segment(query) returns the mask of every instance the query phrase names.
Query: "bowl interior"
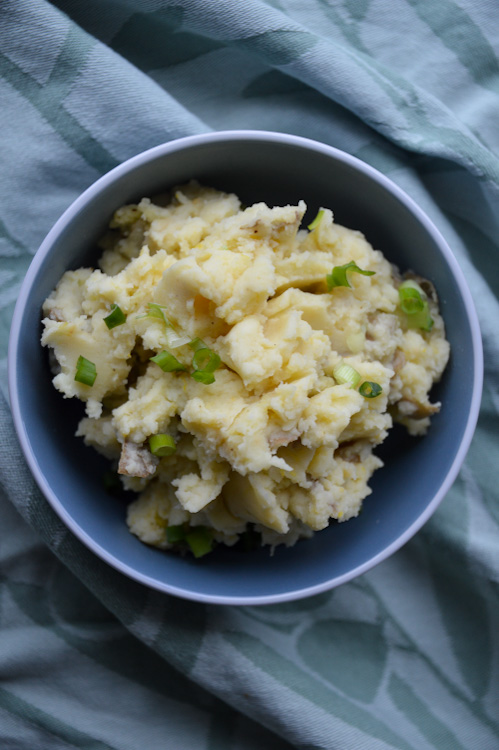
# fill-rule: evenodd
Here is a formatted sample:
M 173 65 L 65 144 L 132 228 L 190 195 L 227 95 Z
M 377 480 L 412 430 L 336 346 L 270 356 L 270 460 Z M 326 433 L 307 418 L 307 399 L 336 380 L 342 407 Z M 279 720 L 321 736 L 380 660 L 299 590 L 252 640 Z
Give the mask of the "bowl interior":
M 124 572 L 155 587 L 191 598 L 219 601 L 248 602 L 294 598 L 346 580 L 396 547 L 416 530 L 436 500 L 458 453 L 470 416 L 476 379 L 473 332 L 452 263 L 441 250 L 438 237 L 388 181 L 343 154 L 293 138 L 288 141 L 239 134 L 225 139 L 220 136 L 189 140 L 187 146 L 179 142 L 156 148 L 122 166 L 87 191 L 58 223 L 43 245 L 21 292 L 16 327 L 11 395 L 18 411 L 17 425 L 32 469 L 43 491 L 68 524 L 93 550 Z M 237 194 L 246 205 L 261 200 L 273 206 L 305 200 L 309 208 L 305 224 L 322 205 L 332 208 L 337 222 L 362 231 L 370 242 L 403 270 L 410 268 L 431 279 L 437 288 L 452 355 L 442 381 L 432 392 L 433 399 L 442 399 L 442 408 L 425 439 L 412 439 L 396 427 L 378 453 L 387 464 L 371 480 L 372 494 L 366 500 L 359 518 L 335 525 L 290 549 L 278 548 L 271 559 L 264 549 L 249 553 L 223 548 L 200 561 L 182 559 L 145 546 L 129 533 L 125 523 L 126 501 L 106 494 L 101 480 L 108 463 L 73 435 L 83 411 L 81 404 L 63 398 L 52 386 L 45 350 L 40 347 L 40 306 L 65 270 L 97 262 L 96 242 L 116 207 L 192 179 Z

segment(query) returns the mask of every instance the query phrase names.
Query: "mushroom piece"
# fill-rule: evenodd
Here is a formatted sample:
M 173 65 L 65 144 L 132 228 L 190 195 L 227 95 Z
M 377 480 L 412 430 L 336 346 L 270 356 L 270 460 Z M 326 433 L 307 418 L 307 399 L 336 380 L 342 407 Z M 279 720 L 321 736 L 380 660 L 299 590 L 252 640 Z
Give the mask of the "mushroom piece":
M 118 467 L 118 473 L 126 476 L 146 478 L 153 475 L 160 460 L 151 453 L 147 447 L 131 442 L 125 441 L 123 444 Z

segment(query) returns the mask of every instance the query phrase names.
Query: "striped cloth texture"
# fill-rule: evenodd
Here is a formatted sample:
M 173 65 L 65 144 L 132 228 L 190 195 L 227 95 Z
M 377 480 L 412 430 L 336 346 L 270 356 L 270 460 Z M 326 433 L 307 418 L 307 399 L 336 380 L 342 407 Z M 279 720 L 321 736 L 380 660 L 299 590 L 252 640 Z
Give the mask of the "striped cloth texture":
M 260 750 L 497 750 L 499 746 L 499 414 L 499 250 L 499 8 L 497 0 L 54 0 L 0 0 L 0 492 L 0 749 L 5 750 L 116 750 L 159 749 Z M 363 576 L 328 593 L 291 603 L 258 607 L 208 606 L 163 595 L 126 579 L 90 553 L 63 525 L 40 493 L 22 457 L 12 425 L 6 392 L 7 340 L 14 305 L 25 271 L 45 234 L 70 203 L 101 174 L 144 149 L 183 136 L 215 130 L 249 128 L 284 131 L 322 141 L 357 156 L 389 176 L 425 209 L 451 246 L 469 283 L 478 311 L 485 349 L 485 384 L 478 428 L 458 479 L 431 520 L 402 550 Z

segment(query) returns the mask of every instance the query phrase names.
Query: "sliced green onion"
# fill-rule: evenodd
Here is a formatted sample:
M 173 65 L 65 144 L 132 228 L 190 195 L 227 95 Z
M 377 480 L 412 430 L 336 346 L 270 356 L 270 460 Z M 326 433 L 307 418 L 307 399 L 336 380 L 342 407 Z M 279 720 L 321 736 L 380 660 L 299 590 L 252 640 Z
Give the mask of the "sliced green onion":
M 166 322 L 165 313 L 164 315 L 163 309 L 167 309 L 165 307 L 155 303 L 148 303 L 149 310 L 147 314 L 146 313 L 147 317 L 160 319 Z
M 213 373 L 207 372 L 203 370 L 198 370 L 191 373 L 191 377 L 197 381 L 206 385 L 211 384 L 215 382 L 215 377 Z
M 356 388 L 361 378 L 360 374 L 351 366 L 343 362 L 335 367 L 333 371 L 333 376 L 338 384 L 349 384 L 351 387 Z
M 324 210 L 320 209 L 317 214 L 313 221 L 308 225 L 308 231 L 312 231 L 317 228 L 320 224 L 322 220 L 324 214 Z
M 399 295 L 401 309 L 407 314 L 410 315 L 421 312 L 423 311 L 425 303 L 424 294 L 419 285 L 414 282 L 406 281 L 401 284 L 398 291 Z
M 353 272 L 368 276 L 374 275 L 376 272 L 364 270 L 357 266 L 354 261 L 352 261 L 342 266 L 337 266 L 333 267 L 332 273 L 326 276 L 327 287 L 329 292 L 335 287 L 342 286 L 351 287 L 347 277 L 347 272 Z
M 370 381 L 364 381 L 360 387 L 359 392 L 363 397 L 368 398 L 374 398 L 378 396 L 382 393 L 382 387 L 378 383 Z
M 195 352 L 192 362 L 194 370 L 190 376 L 198 382 L 205 384 L 212 384 L 215 380 L 214 371 L 221 365 L 221 360 L 218 354 L 214 351 L 206 346 L 201 339 L 196 338 L 188 344 Z
M 125 323 L 127 318 L 126 314 L 124 314 L 120 307 L 116 304 L 114 304 L 111 309 L 110 314 L 106 317 L 104 319 L 105 324 L 110 330 L 117 326 L 121 325 Z
M 432 329 L 434 321 L 431 316 L 426 295 L 418 283 L 410 279 L 401 283 L 398 290 L 401 310 L 407 315 L 407 327 L 413 329 L 421 329 L 428 332 Z
M 138 316 L 139 319 L 143 318 L 147 318 L 158 319 L 163 321 L 167 327 L 173 327 L 170 321 L 166 317 L 163 311 L 167 307 L 154 303 L 148 303 L 148 312 L 142 315 Z
M 186 535 L 185 538 L 193 554 L 197 559 L 205 555 L 211 551 L 213 544 L 213 539 L 212 532 L 207 528 L 203 526 L 196 526 L 189 531 Z
M 76 369 L 74 380 L 88 386 L 93 386 L 94 383 L 97 376 L 97 373 L 95 364 L 84 357 L 80 355 L 77 360 Z
M 211 349 L 207 348 L 200 348 L 195 353 L 192 362 L 193 366 L 196 371 L 202 371 L 212 373 L 220 366 L 221 362 L 219 355 Z
M 189 342 L 189 347 L 194 351 L 198 351 L 196 350 L 208 348 L 206 345 L 200 338 L 197 337 L 195 338 Z
M 184 525 L 173 525 L 166 528 L 166 536 L 168 543 L 173 544 L 177 543 L 184 540 L 186 535 L 185 529 Z
M 429 311 L 428 303 L 425 301 L 425 307 L 422 312 L 407 316 L 407 327 L 410 329 L 420 329 L 429 332 L 431 331 L 434 323 Z
M 153 357 L 149 358 L 156 364 L 165 372 L 180 371 L 186 371 L 187 368 L 173 355 L 169 352 L 163 350 Z
M 170 456 L 176 452 L 176 445 L 173 437 L 167 434 L 157 434 L 149 437 L 149 447 L 152 454 L 159 457 Z

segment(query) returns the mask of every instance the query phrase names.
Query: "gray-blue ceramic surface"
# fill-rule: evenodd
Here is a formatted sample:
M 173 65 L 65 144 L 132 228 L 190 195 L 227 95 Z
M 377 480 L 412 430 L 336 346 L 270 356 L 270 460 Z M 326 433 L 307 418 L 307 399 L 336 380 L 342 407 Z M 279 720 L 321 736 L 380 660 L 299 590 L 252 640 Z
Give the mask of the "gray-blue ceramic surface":
M 9 353 L 9 385 L 14 420 L 23 451 L 36 480 L 50 504 L 75 535 L 104 560 L 128 576 L 154 588 L 186 598 L 213 603 L 254 604 L 291 600 L 324 591 L 358 576 L 396 551 L 428 520 L 454 480 L 468 448 L 476 424 L 482 387 L 482 354 L 480 332 L 469 290 L 452 252 L 427 216 L 391 181 L 361 161 L 323 144 L 285 134 L 250 131 L 233 131 L 191 137 L 164 144 L 136 156 L 105 175 L 81 195 L 55 225 L 36 254 L 20 292 L 12 324 Z M 304 199 L 308 206 L 305 225 L 321 206 L 332 207 L 337 222 L 362 231 L 370 242 L 403 270 L 410 268 L 431 279 L 437 288 L 451 348 L 451 359 L 441 382 L 432 393 L 433 400 L 441 400 L 442 407 L 425 438 L 410 438 L 397 427 L 378 452 L 387 464 L 371 480 L 372 492 L 358 518 L 328 528 L 291 548 L 277 548 L 272 558 L 266 548 L 247 554 L 223 547 L 201 560 L 182 558 L 146 546 L 129 533 L 125 521 L 126 503 L 105 493 L 101 480 L 108 463 L 73 434 L 84 407 L 75 400 L 65 400 L 52 386 L 46 351 L 40 345 L 41 304 L 66 270 L 95 264 L 99 253 L 95 245 L 117 207 L 194 178 L 207 185 L 237 193 L 246 205 L 260 200 L 276 206 Z

